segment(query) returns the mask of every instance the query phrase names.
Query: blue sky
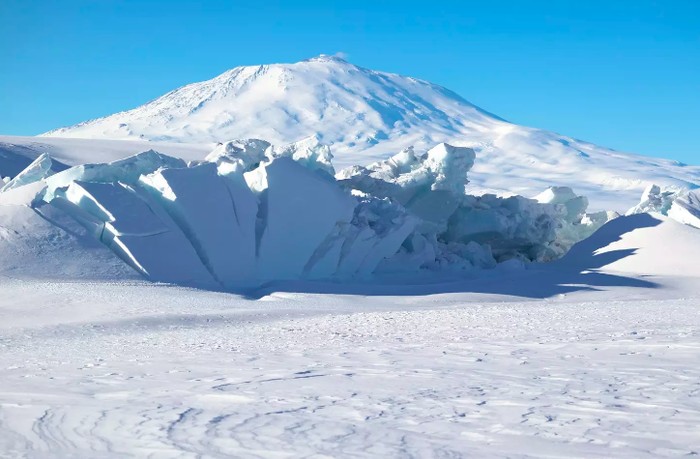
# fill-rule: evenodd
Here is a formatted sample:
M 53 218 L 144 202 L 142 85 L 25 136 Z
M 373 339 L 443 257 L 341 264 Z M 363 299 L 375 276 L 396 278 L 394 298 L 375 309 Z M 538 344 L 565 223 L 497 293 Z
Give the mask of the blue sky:
M 487 110 L 516 123 L 548 129 L 620 150 L 671 158 L 700 165 L 700 0 L 557 1 L 378 1 L 206 1 L 196 2 L 133 0 L 36 1 L 26 0 L 0 0 L 0 134 L 29 135 L 137 106 L 183 84 L 207 79 L 238 65 L 297 61 L 323 53 L 343 52 L 349 61 L 361 66 L 419 77 L 444 85 Z

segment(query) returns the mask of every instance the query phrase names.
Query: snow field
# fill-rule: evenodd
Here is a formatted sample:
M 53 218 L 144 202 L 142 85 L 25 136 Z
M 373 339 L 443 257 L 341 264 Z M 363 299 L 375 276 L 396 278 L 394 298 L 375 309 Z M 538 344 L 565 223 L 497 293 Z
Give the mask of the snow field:
M 29 284 L 5 283 L 12 295 L 2 300 L 2 314 L 7 316 L 13 308 L 31 312 L 33 320 L 3 321 L 0 360 L 0 456 L 7 457 L 268 457 L 674 457 L 697 454 L 697 442 L 700 340 L 700 304 L 697 299 L 637 301 L 536 300 L 465 304 L 459 295 L 397 298 L 275 294 L 254 302 L 231 296 L 148 285 L 48 284 L 42 293 L 26 295 Z M 75 313 L 84 308 L 90 311 L 80 319 Z

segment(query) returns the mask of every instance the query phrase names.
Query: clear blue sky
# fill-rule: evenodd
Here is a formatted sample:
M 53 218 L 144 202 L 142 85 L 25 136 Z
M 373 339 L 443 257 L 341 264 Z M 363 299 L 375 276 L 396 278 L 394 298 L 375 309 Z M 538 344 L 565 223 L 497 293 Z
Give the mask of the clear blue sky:
M 0 134 L 29 135 L 137 106 L 183 84 L 207 79 L 238 65 L 297 61 L 323 53 L 343 52 L 356 65 L 420 77 L 448 87 L 483 108 L 516 123 L 548 129 L 620 150 L 672 158 L 700 165 L 700 0 L 468 1 L 355 0 L 351 1 L 199 1 L 99 0 L 69 1 L 0 0 Z

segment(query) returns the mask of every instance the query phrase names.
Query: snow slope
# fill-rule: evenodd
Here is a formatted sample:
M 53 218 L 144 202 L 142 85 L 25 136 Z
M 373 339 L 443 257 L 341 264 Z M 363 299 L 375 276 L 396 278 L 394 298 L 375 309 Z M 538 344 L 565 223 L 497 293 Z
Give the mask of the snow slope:
M 112 281 L 119 280 L 137 280 L 137 274 L 126 265 L 96 239 L 90 235 L 72 218 L 60 210 L 49 205 L 39 205 L 33 208 L 28 205 L 43 186 L 40 182 L 0 194 L 0 277 L 54 280 L 65 280 L 82 281 L 99 279 Z M 5 287 L 0 280 L 0 286 Z
M 361 68 L 336 57 L 321 56 L 293 64 L 277 64 L 234 68 L 208 81 L 186 85 L 135 109 L 49 132 L 34 141 L 56 146 L 54 138 L 128 139 L 176 142 L 197 145 L 209 145 L 234 139 L 257 137 L 280 146 L 314 134 L 331 146 L 338 168 L 384 159 L 413 144 L 419 153 L 441 142 L 474 148 L 477 152 L 475 179 L 471 185 L 474 192 L 514 193 L 532 197 L 552 185 L 571 186 L 577 193 L 589 196 L 595 209 L 623 211 L 632 206 L 640 193 L 648 183 L 686 188 L 700 185 L 700 167 L 689 166 L 673 161 L 622 153 L 554 133 L 512 124 L 474 106 L 452 91 L 418 79 Z M 119 159 L 102 157 L 101 161 Z
M 654 259 L 670 240 L 679 258 L 699 259 L 700 232 L 663 217 L 639 214 L 612 221 L 563 260 L 561 266 L 545 265 L 539 270 L 502 270 L 495 276 L 418 287 L 399 284 L 384 292 L 372 291 L 372 285 L 324 284 L 325 290 L 346 289 L 354 295 L 312 294 L 321 284 L 283 283 L 270 287 L 276 294 L 261 290 L 257 300 L 224 294 L 135 282 L 66 282 L 0 277 L 0 457 L 198 458 L 337 457 L 676 457 L 697 455 L 698 391 L 700 347 L 700 264 L 687 262 L 682 278 Z
M 691 285 L 700 279 L 700 230 L 659 214 L 652 213 L 631 215 L 615 219 L 607 223 L 591 237 L 580 242 L 561 260 L 553 264 L 551 268 L 556 269 L 568 267 L 597 273 L 642 279 L 653 282 L 655 278 L 665 279 L 658 282 L 660 288 L 687 283 Z M 700 289 L 699 285 L 690 290 Z

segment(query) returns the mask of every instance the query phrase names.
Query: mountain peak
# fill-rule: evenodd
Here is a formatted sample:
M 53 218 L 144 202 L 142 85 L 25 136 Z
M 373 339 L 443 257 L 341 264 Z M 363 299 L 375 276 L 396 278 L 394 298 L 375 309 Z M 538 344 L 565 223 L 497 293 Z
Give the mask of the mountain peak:
M 80 124 L 47 132 L 46 136 L 120 139 L 124 138 L 191 143 L 216 143 L 238 138 L 263 138 L 274 144 L 286 144 L 315 134 L 341 155 L 349 151 L 358 152 L 376 147 L 386 149 L 380 153 L 390 153 L 397 147 L 389 140 L 397 140 L 403 143 L 398 150 L 413 144 L 419 150 L 449 139 L 456 140 L 471 130 L 470 125 L 481 126 L 502 121 L 472 105 L 454 93 L 431 83 L 413 78 L 366 69 L 347 62 L 342 55 L 321 55 L 296 63 L 236 67 L 210 80 L 181 87 L 137 108 Z
M 345 63 L 349 63 L 342 55 L 338 54 L 331 55 L 325 54 L 318 54 L 320 55 L 301 61 L 304 62 L 328 62 Z

